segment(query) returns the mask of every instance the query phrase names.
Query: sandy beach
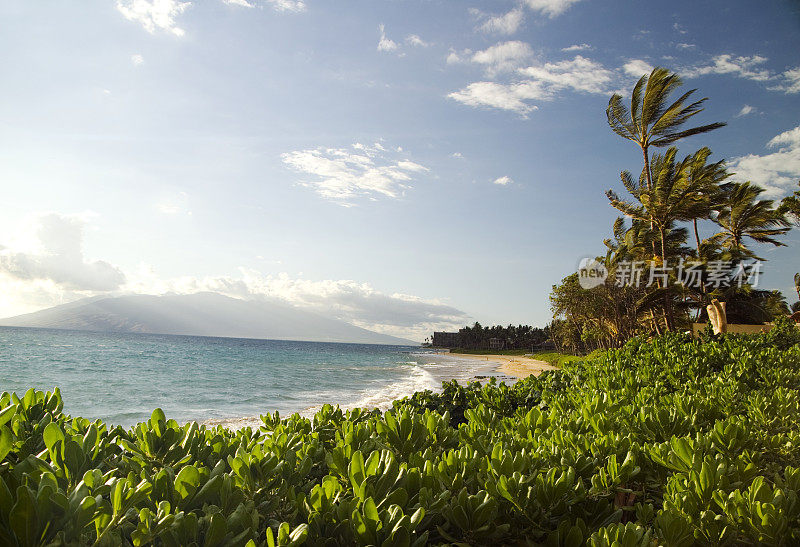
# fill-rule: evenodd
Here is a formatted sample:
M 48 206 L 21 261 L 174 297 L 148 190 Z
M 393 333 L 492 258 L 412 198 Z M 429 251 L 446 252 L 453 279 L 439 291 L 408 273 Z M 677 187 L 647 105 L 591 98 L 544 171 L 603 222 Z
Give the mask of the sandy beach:
M 557 367 L 551 365 L 545 361 L 523 356 L 499 355 L 485 355 L 450 353 L 450 355 L 484 361 L 493 362 L 499 365 L 498 370 L 500 373 L 517 378 L 524 378 L 531 375 L 537 376 L 546 370 L 557 370 Z

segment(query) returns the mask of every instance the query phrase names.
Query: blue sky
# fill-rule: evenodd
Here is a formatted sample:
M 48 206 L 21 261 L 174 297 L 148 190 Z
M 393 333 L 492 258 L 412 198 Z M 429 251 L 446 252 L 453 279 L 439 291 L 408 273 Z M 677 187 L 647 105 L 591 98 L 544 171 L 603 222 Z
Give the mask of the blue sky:
M 603 111 L 613 91 L 628 91 L 639 76 L 656 64 L 676 71 L 709 102 L 697 122 L 728 121 L 726 128 L 679 143 L 682 156 L 709 145 L 716 159 L 726 158 L 739 179 L 757 181 L 777 199 L 797 187 L 800 171 L 800 12 L 797 2 L 627 2 L 580 0 L 463 1 L 169 0 L 109 0 L 38 3 L 8 0 L 0 4 L 3 85 L 0 89 L 0 176 L 4 191 L 0 221 L 0 317 L 20 313 L 99 293 L 217 291 L 246 298 L 276 298 L 380 331 L 420 339 L 429 331 L 473 322 L 545 324 L 549 319 L 549 287 L 574 270 L 581 257 L 602 253 L 615 216 L 603 192 L 620 187 L 618 171 L 641 169 L 638 148 L 610 132 Z M 800 230 L 783 239 L 790 247 L 758 250 L 768 259 L 761 285 L 790 292 Z

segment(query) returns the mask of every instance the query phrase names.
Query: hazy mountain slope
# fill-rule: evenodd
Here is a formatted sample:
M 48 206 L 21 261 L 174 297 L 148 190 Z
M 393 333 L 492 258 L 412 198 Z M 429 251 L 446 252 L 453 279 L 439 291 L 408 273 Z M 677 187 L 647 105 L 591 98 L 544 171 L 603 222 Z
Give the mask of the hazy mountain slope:
M 387 344 L 415 344 L 410 341 L 369 331 L 339 320 L 327 318 L 280 303 L 240 300 L 213 293 L 198 293 L 189 295 L 136 295 L 90 298 L 28 314 L 0 320 L 0 326 L 34 327 L 112 332 L 131 332 L 272 339 Z

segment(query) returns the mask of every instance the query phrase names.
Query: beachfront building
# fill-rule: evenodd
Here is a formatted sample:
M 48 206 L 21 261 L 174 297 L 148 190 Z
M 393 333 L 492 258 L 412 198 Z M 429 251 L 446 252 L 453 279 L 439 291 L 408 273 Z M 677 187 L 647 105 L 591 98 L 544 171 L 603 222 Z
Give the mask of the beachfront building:
M 504 349 L 505 345 L 505 341 L 502 339 L 497 337 L 493 337 L 489 339 L 489 350 L 500 350 Z

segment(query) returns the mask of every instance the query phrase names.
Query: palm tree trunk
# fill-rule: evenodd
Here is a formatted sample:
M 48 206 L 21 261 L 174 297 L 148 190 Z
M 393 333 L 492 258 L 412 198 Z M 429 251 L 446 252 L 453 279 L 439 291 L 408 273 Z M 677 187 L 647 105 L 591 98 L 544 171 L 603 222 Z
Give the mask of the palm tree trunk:
M 668 281 L 661 280 L 662 286 L 665 290 L 664 297 L 666 330 L 669 331 L 673 330 L 674 326 L 674 320 L 672 306 L 668 290 Z M 661 246 L 662 267 L 667 268 L 665 246 L 665 232 L 663 226 L 659 226 L 659 230 Z
M 693 218 L 693 223 L 694 233 L 697 249 L 697 258 L 700 259 L 700 245 L 701 245 L 699 237 L 698 229 L 698 225 L 697 218 Z
M 648 191 L 652 189 L 652 178 L 650 169 L 650 165 L 648 151 L 647 147 L 642 147 L 643 154 L 644 160 L 644 167 L 646 178 Z

